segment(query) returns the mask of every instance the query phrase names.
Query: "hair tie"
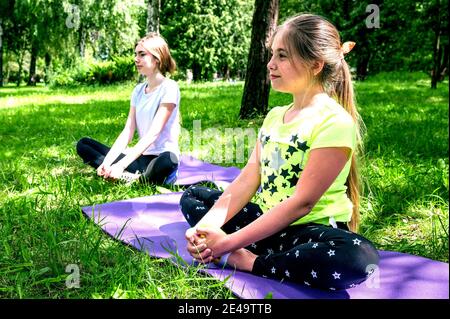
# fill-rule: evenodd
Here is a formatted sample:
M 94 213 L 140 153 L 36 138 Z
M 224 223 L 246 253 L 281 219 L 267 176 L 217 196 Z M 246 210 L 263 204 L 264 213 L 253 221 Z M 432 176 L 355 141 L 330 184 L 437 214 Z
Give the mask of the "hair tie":
M 351 41 L 346 41 L 348 42 L 344 42 L 341 46 L 341 50 L 340 48 L 341 54 L 341 59 L 343 59 L 345 54 L 348 54 L 353 48 L 356 44 L 355 42 Z

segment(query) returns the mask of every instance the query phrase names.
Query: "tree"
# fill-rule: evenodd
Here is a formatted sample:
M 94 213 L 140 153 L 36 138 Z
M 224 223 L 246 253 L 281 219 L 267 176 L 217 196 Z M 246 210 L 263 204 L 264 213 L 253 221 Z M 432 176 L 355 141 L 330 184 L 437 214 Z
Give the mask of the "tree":
M 442 4 L 440 0 L 431 1 L 429 8 L 427 8 L 426 12 L 435 18 L 431 23 L 431 29 L 433 33 L 433 61 L 431 75 L 431 89 L 437 89 L 437 83 L 443 79 L 445 73 L 448 73 L 449 48 L 448 27 L 448 4 L 445 0 Z
M 3 85 L 3 46 L 4 40 L 3 36 L 6 23 L 5 23 L 7 19 L 11 16 L 13 7 L 14 7 L 14 1 L 0 1 L 0 87 L 4 86 Z
M 212 79 L 215 72 L 220 72 L 227 76 L 227 74 L 236 75 L 243 72 L 249 44 L 250 26 L 250 19 L 253 6 L 248 0 L 165 0 L 162 7 L 161 16 L 161 34 L 167 39 L 173 55 L 176 60 L 180 70 L 192 69 L 194 81 Z
M 269 93 L 270 87 L 268 75 L 267 64 L 269 60 L 270 54 L 268 46 L 268 42 L 276 26 L 278 18 L 279 4 L 279 0 L 255 0 L 255 8 L 252 23 L 252 33 L 246 73 L 244 89 L 239 116 L 242 119 L 251 117 L 257 114 L 262 114 L 266 113 L 268 106 Z
M 6 24 L 6 20 L 10 20 L 9 19 L 12 14 L 12 12 L 14 5 L 14 0 L 12 1 L 0 1 L 0 87 L 4 86 L 3 85 L 3 62 L 4 42 L 4 37 L 3 37 Z
M 146 0 L 148 1 L 147 8 L 147 32 L 155 32 L 159 34 L 160 15 L 161 1 L 162 0 Z

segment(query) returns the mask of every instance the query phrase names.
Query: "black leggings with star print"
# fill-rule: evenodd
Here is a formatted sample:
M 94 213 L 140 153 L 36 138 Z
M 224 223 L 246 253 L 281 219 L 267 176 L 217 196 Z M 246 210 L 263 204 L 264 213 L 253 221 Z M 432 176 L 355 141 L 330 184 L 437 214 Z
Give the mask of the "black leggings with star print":
M 311 223 L 310 224 L 290 226 L 269 237 L 245 247 L 254 254 L 258 255 L 253 266 L 252 273 L 260 276 L 299 283 L 312 287 L 330 290 L 335 290 L 351 288 L 363 282 L 378 269 L 379 255 L 373 244 L 360 235 L 350 232 L 345 224 L 338 222 L 338 229 L 330 226 Z M 182 196 L 180 202 L 182 212 L 189 224 L 193 227 L 205 215 L 222 193 L 216 190 L 201 186 L 190 186 Z M 262 215 L 260 207 L 253 203 L 249 203 L 222 227 L 224 232 L 231 233 L 244 227 Z

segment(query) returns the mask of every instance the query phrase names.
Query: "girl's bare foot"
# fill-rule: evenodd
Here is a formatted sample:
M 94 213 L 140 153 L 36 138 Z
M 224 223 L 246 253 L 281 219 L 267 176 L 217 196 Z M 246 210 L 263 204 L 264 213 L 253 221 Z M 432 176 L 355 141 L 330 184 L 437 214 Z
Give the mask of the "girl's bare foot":
M 227 263 L 228 265 L 237 269 L 245 271 L 250 272 L 252 271 L 254 262 L 257 257 L 258 256 L 245 249 L 246 248 L 241 248 L 231 253 L 229 257 L 228 258 Z

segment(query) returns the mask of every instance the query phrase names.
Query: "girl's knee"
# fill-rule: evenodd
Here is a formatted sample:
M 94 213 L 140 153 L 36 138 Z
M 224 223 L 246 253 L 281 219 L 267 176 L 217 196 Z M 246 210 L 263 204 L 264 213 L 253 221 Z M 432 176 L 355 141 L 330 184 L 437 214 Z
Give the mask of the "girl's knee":
M 349 252 L 349 256 L 353 262 L 350 263 L 349 272 L 352 279 L 348 286 L 356 285 L 361 283 L 365 281 L 372 276 L 374 272 L 378 269 L 379 261 L 379 256 L 378 252 L 374 246 L 368 241 L 361 241 L 358 245 L 354 245 L 353 249 Z
M 91 140 L 91 139 L 87 137 L 83 137 L 77 142 L 76 149 L 77 153 L 80 157 L 84 158 L 89 151 L 89 147 Z
M 78 141 L 76 147 L 78 153 L 87 143 L 89 139 L 90 138 L 84 137 L 82 138 Z

